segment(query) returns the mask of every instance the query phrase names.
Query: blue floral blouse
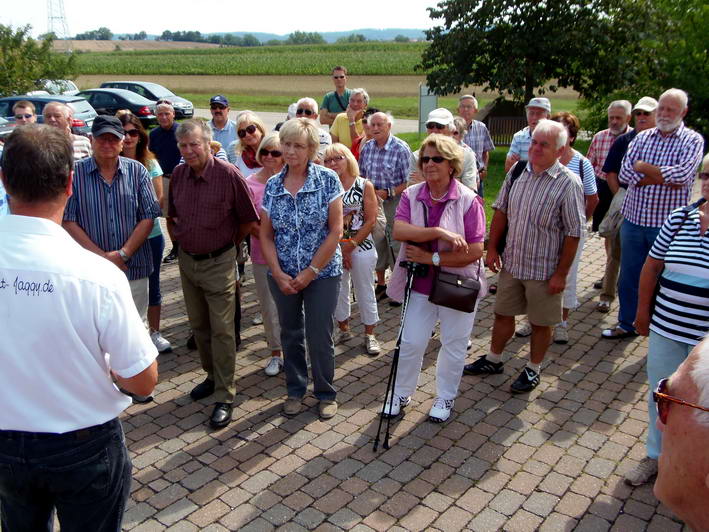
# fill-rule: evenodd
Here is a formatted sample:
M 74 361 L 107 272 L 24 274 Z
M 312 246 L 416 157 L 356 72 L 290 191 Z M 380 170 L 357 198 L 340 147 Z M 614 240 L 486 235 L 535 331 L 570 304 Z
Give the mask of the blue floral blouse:
M 274 232 L 275 245 L 281 269 L 286 273 L 294 277 L 311 263 L 313 256 L 329 234 L 328 211 L 331 202 L 344 194 L 344 190 L 336 173 L 320 165 L 308 163 L 308 174 L 303 186 L 294 197 L 285 189 L 283 182 L 287 173 L 287 166 L 279 173 L 268 180 L 264 194 L 262 208 L 269 216 Z M 342 259 L 340 250 L 338 245 L 330 261 L 320 272 L 317 279 L 327 278 L 342 275 Z

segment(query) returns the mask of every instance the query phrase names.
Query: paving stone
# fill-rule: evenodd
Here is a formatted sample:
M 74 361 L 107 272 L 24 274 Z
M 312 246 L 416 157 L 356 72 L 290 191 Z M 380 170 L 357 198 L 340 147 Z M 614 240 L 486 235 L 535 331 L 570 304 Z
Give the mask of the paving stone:
M 523 503 L 526 500 L 524 496 L 513 491 L 506 489 L 500 492 L 490 503 L 490 508 L 504 515 L 509 516 L 513 515 Z
M 539 526 L 542 522 L 542 518 L 524 510 L 518 510 L 505 525 L 505 530 L 511 532 L 534 532 L 538 530 Z
M 478 532 L 495 532 L 501 530 L 507 519 L 504 515 L 498 513 L 493 510 L 488 508 L 481 512 L 473 518 L 469 525 L 471 530 Z

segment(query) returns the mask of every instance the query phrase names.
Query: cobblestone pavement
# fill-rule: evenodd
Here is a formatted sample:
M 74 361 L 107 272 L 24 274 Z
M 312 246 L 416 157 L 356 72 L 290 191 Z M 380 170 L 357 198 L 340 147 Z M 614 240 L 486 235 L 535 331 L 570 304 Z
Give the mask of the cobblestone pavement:
M 319 422 L 314 397 L 307 396 L 308 410 L 289 420 L 280 413 L 285 394 L 284 376 L 267 377 L 262 370 L 269 357 L 261 327 L 250 324 L 258 311 L 252 278 L 248 276 L 243 290 L 243 342 L 236 359 L 237 393 L 232 424 L 216 432 L 206 425 L 212 407 L 207 400 L 193 402 L 188 395 L 193 386 L 204 379 L 197 352 L 185 349 L 188 328 L 176 264 L 163 265 L 163 334 L 177 347 L 173 353 L 159 356 L 160 379 L 153 403 L 129 407 L 123 420 L 134 466 L 134 483 L 124 522 L 126 531 L 254 530 L 495 530 L 680 531 L 684 527 L 653 495 L 651 486 L 632 489 L 624 485 L 621 476 L 643 458 L 646 427 L 645 339 L 618 342 L 599 339 L 600 327 L 614 324 L 617 309 L 606 315 L 593 311 L 598 292 L 591 285 L 602 273 L 604 261 L 602 243 L 596 236 L 587 242 L 579 278 L 580 307 L 570 315 L 570 344 L 550 347 L 539 387 L 530 395 L 512 396 L 507 390 L 528 356 L 528 339 L 514 339 L 506 351 L 505 374 L 484 378 L 464 376 L 451 420 L 441 426 L 426 421 L 434 394 L 435 357 L 440 344 L 436 338 L 430 342 L 417 392 L 403 419 L 393 423 L 392 448 L 373 453 L 372 445 L 390 366 L 391 352 L 372 359 L 364 355 L 360 337 L 336 348 L 336 381 L 340 409 L 336 418 Z M 488 296 L 479 307 L 470 359 L 487 351 L 491 332 L 493 296 Z M 400 311 L 381 303 L 382 320 L 377 330 L 385 351 L 393 351 Z M 355 305 L 354 330 L 363 335 Z

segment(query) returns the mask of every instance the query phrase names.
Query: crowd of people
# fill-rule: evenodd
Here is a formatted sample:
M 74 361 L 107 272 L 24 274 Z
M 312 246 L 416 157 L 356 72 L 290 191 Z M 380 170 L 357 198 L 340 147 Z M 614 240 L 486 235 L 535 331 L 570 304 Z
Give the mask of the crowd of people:
M 649 392 L 647 457 L 627 475 L 626 482 L 637 487 L 661 472 L 657 486 L 664 485 L 662 426 L 668 423 L 667 406 L 673 402 L 708 410 L 707 349 L 696 348 L 709 328 L 709 155 L 700 168 L 702 200 L 689 203 L 703 149 L 703 138 L 682 123 L 688 108 L 687 94 L 677 88 L 632 104 L 622 99 L 608 105 L 608 128 L 596 134 L 585 157 L 573 147 L 582 128 L 578 117 L 568 112 L 553 113 L 549 99 L 535 96 L 526 107 L 527 126 L 514 135 L 504 165 L 506 176 L 492 207 L 494 214 L 488 234 L 482 196 L 494 144 L 485 124 L 475 119 L 479 105 L 473 94 L 460 96 L 457 116 L 444 107 L 432 110 L 426 120 L 427 135 L 416 152 L 392 133 L 393 116 L 370 106 L 365 88 L 347 89 L 347 70 L 339 65 L 331 71 L 335 90 L 326 94 L 320 106 L 309 96 L 296 101 L 287 119 L 271 132 L 254 111 L 240 111 L 232 121 L 229 100 L 220 94 L 210 98 L 211 121 L 192 119 L 177 124 L 171 102 L 161 99 L 156 110 L 158 125 L 149 134 L 130 111 L 95 118 L 89 138 L 71 133 L 71 107 L 54 101 L 43 108 L 44 125 L 36 125 L 35 107 L 27 100 L 15 104 L 16 126 L 2 152 L 0 277 L 15 279 L 14 291 L 0 291 L 3 306 L 14 309 L 0 323 L 3 359 L 0 388 L 14 397 L 0 414 L 0 461 L 27 452 L 40 464 L 47 452 L 79 446 L 86 457 L 76 474 L 89 475 L 96 448 L 112 441 L 112 504 L 94 506 L 97 529 L 117 529 L 128 493 L 130 468 L 117 417 L 130 401 L 148 402 L 157 378 L 157 356 L 172 349 L 169 334 L 161 333 L 161 264 L 177 261 L 191 336 L 188 346 L 198 351 L 205 378 L 190 391 L 191 399 L 213 401 L 209 424 L 217 430 L 230 424 L 236 388 L 235 359 L 240 342 L 241 289 L 249 260 L 260 312 L 254 323 L 262 324 L 270 354 L 263 369 L 268 376 L 285 375 L 284 415 L 299 415 L 311 380 L 321 420 L 338 414 L 334 345 L 356 342 L 351 320 L 353 295 L 364 330 L 357 343 L 369 357 L 384 351 L 375 333 L 383 301 L 403 312 L 392 390 L 383 400 L 382 417 L 397 417 L 414 398 L 426 348 L 438 329 L 441 343 L 436 362 L 436 393 L 428 418 L 438 424 L 450 419 L 463 375 L 503 374 L 504 351 L 512 336 L 531 336 L 529 361 L 510 385 L 512 393 L 527 393 L 539 386 L 548 345 L 569 343 L 569 315 L 578 304 L 577 273 L 588 229 L 603 233 L 607 258 L 596 309 L 607 313 L 618 294 L 618 326 L 599 332 L 607 341 L 650 335 L 647 362 Z M 67 487 L 46 471 L 39 476 L 26 464 L 19 475 L 0 474 L 3 527 L 46 518 L 47 508 L 61 505 Z M 478 303 L 488 292 L 485 268 L 496 274 L 494 320 L 489 351 L 466 363 Z M 59 361 L 29 335 L 3 334 L 24 329 L 29 322 L 51 337 L 52 351 L 69 355 Z M 12 499 L 2 487 L 19 482 L 53 487 L 39 499 L 31 488 Z M 164 215 L 172 249 L 166 255 L 160 217 Z M 52 391 L 40 398 L 17 392 L 24 388 Z M 59 514 L 68 526 L 79 517 L 66 508 Z M 690 376 L 694 381 L 687 399 L 681 385 Z M 697 430 L 707 431 L 703 416 Z M 78 376 L 87 387 L 73 385 Z

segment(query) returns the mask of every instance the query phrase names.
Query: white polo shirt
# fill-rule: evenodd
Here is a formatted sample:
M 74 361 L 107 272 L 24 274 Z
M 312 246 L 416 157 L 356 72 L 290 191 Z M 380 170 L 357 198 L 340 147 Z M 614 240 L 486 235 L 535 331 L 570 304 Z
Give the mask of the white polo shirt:
M 136 310 L 126 277 L 115 265 L 82 247 L 60 226 L 46 219 L 8 214 L 0 218 L 0 405 L 0 430 L 62 433 L 104 423 L 116 417 L 131 403 L 131 399 L 118 391 L 111 378 L 110 370 L 124 378 L 133 377 L 148 367 L 158 354 Z

